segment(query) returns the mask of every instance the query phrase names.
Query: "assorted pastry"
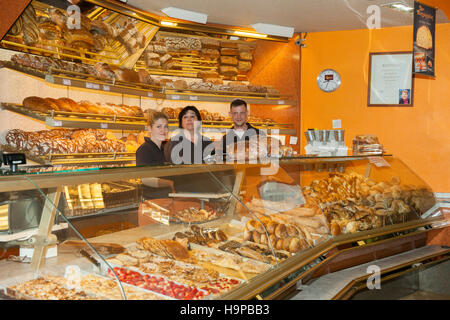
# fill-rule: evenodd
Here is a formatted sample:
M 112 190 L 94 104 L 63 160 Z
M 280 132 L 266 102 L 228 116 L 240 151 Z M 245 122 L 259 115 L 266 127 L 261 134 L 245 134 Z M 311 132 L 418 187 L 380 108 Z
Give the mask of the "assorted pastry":
M 304 188 L 304 194 L 311 203 L 315 203 L 326 216 L 332 235 L 337 235 L 343 233 L 350 233 L 377 228 L 389 224 L 393 224 L 419 218 L 423 213 L 434 205 L 435 201 L 433 193 L 428 188 L 402 184 L 400 178 L 395 176 L 388 181 L 377 182 L 373 180 L 355 172 L 342 174 L 338 173 L 330 173 L 327 178 L 313 181 L 310 185 Z
M 214 295 L 220 294 L 241 283 L 241 281 L 236 279 L 225 276 L 221 274 L 216 270 L 204 268 L 200 266 L 156 255 L 145 250 L 139 249 L 133 249 L 123 254 L 121 254 L 106 260 L 115 267 L 122 267 L 133 268 L 147 274 L 163 277 L 168 280 L 172 280 L 184 285 L 201 289 L 206 291 Z
M 141 205 L 141 213 L 151 217 L 154 216 L 159 216 L 163 215 L 170 219 L 170 221 L 176 222 L 191 223 L 201 223 L 213 220 L 223 215 L 219 207 L 218 210 L 210 209 L 202 209 L 198 207 L 191 207 L 180 210 L 173 210 L 164 208 L 156 204 L 150 200 L 144 200 Z

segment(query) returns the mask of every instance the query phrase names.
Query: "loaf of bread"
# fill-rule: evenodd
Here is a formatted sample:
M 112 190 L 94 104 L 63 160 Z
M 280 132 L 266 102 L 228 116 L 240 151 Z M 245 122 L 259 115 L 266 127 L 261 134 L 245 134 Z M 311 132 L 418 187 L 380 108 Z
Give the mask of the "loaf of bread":
M 211 49 L 218 49 L 220 48 L 220 44 L 219 40 L 208 38 L 201 38 L 201 44 L 202 48 Z
M 253 56 L 251 52 L 249 51 L 241 51 L 243 50 L 239 51 L 239 59 L 245 61 L 249 61 L 253 60 Z
M 221 48 L 220 53 L 221 55 L 232 56 L 238 56 L 239 54 L 239 53 L 238 49 L 230 48 Z
M 252 67 L 252 63 L 249 61 L 239 61 L 238 64 L 238 70 L 241 71 L 246 72 L 250 71 Z
M 238 59 L 236 57 L 232 56 L 220 56 L 220 57 L 219 61 L 221 65 L 226 65 L 237 66 L 238 64 Z
M 220 44 L 221 48 L 228 48 L 237 49 L 238 47 L 238 43 L 233 41 L 221 41 Z
M 43 98 L 42 98 L 35 96 L 31 96 L 26 98 L 25 98 L 22 103 L 24 107 L 25 107 L 31 110 L 44 113 L 47 113 L 51 108 L 48 102 Z
M 238 72 L 237 68 L 233 66 L 228 66 L 222 65 L 220 66 L 219 67 L 219 72 L 221 75 L 230 76 L 235 76 L 239 73 Z

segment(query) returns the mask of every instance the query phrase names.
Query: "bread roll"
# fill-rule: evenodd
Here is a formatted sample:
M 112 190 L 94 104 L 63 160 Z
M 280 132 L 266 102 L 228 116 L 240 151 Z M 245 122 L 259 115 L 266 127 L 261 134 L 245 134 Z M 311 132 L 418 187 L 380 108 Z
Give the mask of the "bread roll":
M 268 241 L 268 239 L 265 233 L 262 233 L 260 236 L 260 243 L 266 245 L 267 245 Z
M 278 225 L 276 222 L 272 221 L 271 221 L 267 224 L 266 228 L 269 234 L 274 234 L 275 232 L 275 230 Z
M 268 246 L 272 245 L 273 247 L 274 248 L 275 248 L 277 241 L 278 240 L 275 235 L 272 234 L 270 235 L 268 240 L 269 240 L 267 244 Z
M 254 233 L 253 231 L 253 241 L 257 243 L 260 243 L 261 239 L 261 234 L 255 231 Z
M 289 237 L 294 237 L 298 235 L 298 231 L 296 227 L 292 225 L 288 225 L 286 228 L 287 233 Z
M 334 236 L 338 235 L 342 232 L 341 231 L 339 224 L 334 221 L 331 224 L 331 234 Z
M 286 230 L 286 226 L 284 224 L 280 224 L 276 227 L 275 232 L 275 234 L 277 238 L 284 238 L 288 237 L 287 231 Z
M 274 249 L 279 250 L 283 250 L 283 241 L 282 239 L 278 239 L 274 248 Z
M 256 229 L 256 224 L 255 222 L 257 221 L 253 220 L 248 220 L 250 221 L 247 221 L 246 225 L 246 229 L 250 231 L 255 231 Z
M 295 237 L 291 239 L 287 252 L 288 251 L 292 253 L 298 252 L 302 247 L 302 245 L 300 239 Z
M 256 231 L 262 234 L 263 233 L 265 233 L 265 226 L 261 223 L 258 221 L 256 221 L 256 223 L 255 227 Z
M 289 251 L 289 248 L 292 238 L 290 237 L 283 239 L 283 250 L 288 251 Z
M 248 230 L 247 227 L 244 231 L 243 238 L 244 241 L 252 241 L 253 239 L 253 232 Z

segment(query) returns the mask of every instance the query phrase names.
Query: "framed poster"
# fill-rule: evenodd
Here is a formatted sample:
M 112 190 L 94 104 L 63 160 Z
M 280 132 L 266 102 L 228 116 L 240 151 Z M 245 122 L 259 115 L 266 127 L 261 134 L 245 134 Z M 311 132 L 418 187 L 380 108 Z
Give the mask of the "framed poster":
M 369 53 L 369 70 L 368 93 L 368 106 L 413 106 L 413 92 L 412 61 L 412 52 L 389 52 L 387 53 Z

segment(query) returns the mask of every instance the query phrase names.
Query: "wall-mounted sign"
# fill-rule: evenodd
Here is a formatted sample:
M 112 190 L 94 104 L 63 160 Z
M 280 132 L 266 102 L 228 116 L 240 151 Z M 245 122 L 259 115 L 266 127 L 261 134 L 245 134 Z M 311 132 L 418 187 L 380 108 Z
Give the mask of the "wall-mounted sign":
M 412 66 L 412 52 L 393 52 L 391 53 L 370 53 L 369 59 L 368 106 L 413 106 L 413 89 Z
M 414 6 L 414 12 L 413 41 L 414 45 L 413 52 L 414 61 L 413 72 L 416 74 L 422 74 L 431 76 L 435 76 L 435 31 L 436 9 L 425 5 L 415 1 Z

